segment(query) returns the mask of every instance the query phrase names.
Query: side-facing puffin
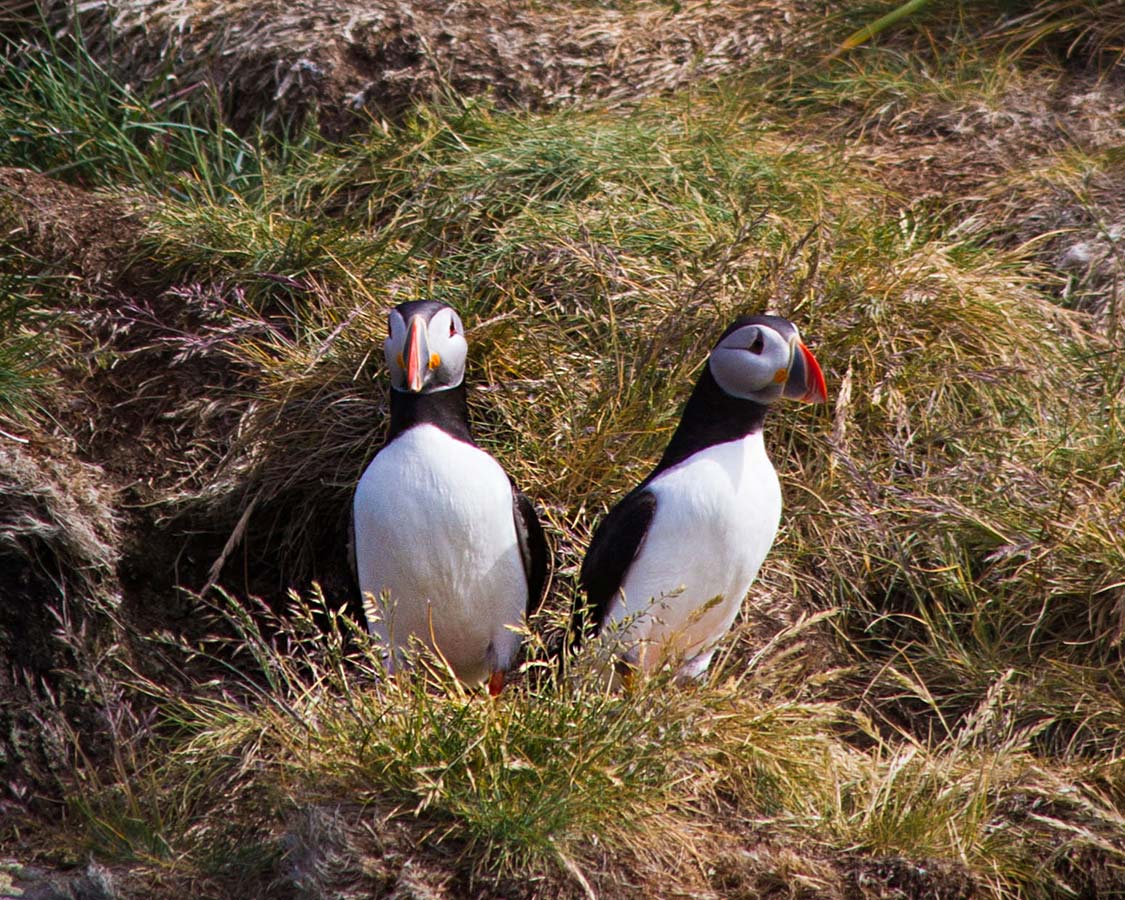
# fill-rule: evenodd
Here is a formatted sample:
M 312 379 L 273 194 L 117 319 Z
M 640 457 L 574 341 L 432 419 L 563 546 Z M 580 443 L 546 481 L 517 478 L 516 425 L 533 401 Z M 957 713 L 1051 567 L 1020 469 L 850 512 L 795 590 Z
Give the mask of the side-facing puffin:
M 391 381 L 389 427 L 385 443 L 363 473 L 354 495 L 353 518 L 356 572 L 370 630 L 387 645 L 389 672 L 402 664 L 401 652 L 414 638 L 439 651 L 461 681 L 471 686 L 487 680 L 490 693 L 498 695 L 520 647 L 521 636 L 512 630 L 541 604 L 549 556 L 543 530 L 530 500 L 517 489 L 496 460 L 474 443 L 469 426 L 464 373 L 468 347 L 460 317 L 451 307 L 431 300 L 401 303 L 389 313 L 389 334 L 383 347 Z
M 635 669 L 650 673 L 670 662 L 681 680 L 700 677 L 707 669 L 718 643 L 728 631 L 775 538 L 782 512 L 778 477 L 765 451 L 762 426 L 771 405 L 784 397 L 805 402 L 826 402 L 826 387 L 822 370 L 790 321 L 776 316 L 758 315 L 737 319 L 720 337 L 684 409 L 679 424 L 656 468 L 609 512 L 596 529 L 579 575 L 587 602 L 576 601 L 573 630 L 575 642 L 599 632 L 608 622 L 616 624 L 619 653 L 627 671 Z

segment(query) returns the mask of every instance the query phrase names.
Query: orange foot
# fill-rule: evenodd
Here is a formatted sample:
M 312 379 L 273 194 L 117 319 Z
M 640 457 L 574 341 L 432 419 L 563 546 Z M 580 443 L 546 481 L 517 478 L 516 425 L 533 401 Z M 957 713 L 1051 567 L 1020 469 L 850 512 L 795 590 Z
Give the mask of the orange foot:
M 502 692 L 505 681 L 505 673 L 501 670 L 497 670 L 492 672 L 488 682 L 488 689 L 490 697 L 496 697 Z

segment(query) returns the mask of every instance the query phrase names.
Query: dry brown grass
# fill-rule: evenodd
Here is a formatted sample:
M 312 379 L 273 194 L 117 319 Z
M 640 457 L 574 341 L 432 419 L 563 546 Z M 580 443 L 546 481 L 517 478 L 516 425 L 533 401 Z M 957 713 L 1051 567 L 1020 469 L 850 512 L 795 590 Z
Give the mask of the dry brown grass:
M 749 62 L 780 55 L 804 40 L 801 26 L 817 21 L 813 5 L 770 1 L 716 7 L 710 4 L 638 5 L 623 8 L 577 5 L 564 9 L 532 3 L 517 8 L 485 0 L 450 7 L 436 3 L 271 2 L 153 2 L 149 0 L 86 5 L 76 18 L 68 4 L 45 1 L 39 4 L 47 20 L 82 35 L 97 57 L 123 80 L 145 82 L 164 71 L 171 41 L 177 57 L 175 77 L 182 91 L 217 91 L 237 121 L 249 123 L 264 111 L 269 118 L 289 123 L 316 107 L 323 124 L 336 131 L 360 128 L 370 115 L 396 117 L 420 100 L 483 95 L 515 108 L 542 108 L 595 100 L 625 103 L 740 70 Z
M 1116 268 L 1121 88 L 1046 68 L 1016 70 L 965 48 L 935 60 L 890 47 L 776 77 L 759 72 L 634 106 L 513 115 L 486 101 L 422 105 L 350 142 L 251 140 L 201 127 L 191 111 L 92 77 L 75 86 L 49 59 L 17 57 L 33 75 L 1 113 L 20 136 L 3 151 L 25 164 L 38 147 L 68 177 L 144 199 L 127 205 L 10 169 L 3 263 L 30 284 L 37 304 L 66 312 L 49 353 L 56 381 L 29 422 L 70 439 L 83 462 L 48 473 L 87 472 L 108 504 L 98 584 L 124 603 L 100 609 L 96 635 L 76 619 L 39 619 L 48 658 L 90 699 L 83 718 L 37 694 L 37 712 L 78 748 L 66 822 L 44 840 L 114 864 L 122 893 L 261 892 L 514 896 L 774 895 L 823 897 L 1101 895 L 1121 886 L 1125 690 L 1117 677 L 1125 625 L 1120 334 Z M 576 666 L 562 686 L 527 678 L 494 706 L 460 692 L 437 665 L 417 680 L 377 689 L 378 656 L 350 617 L 344 535 L 350 490 L 385 429 L 384 309 L 423 295 L 456 304 L 469 326 L 471 407 L 478 436 L 544 509 L 559 562 L 543 633 L 564 622 L 586 537 L 603 509 L 652 466 L 713 339 L 736 313 L 772 309 L 795 319 L 829 375 L 831 408 L 787 410 L 766 425 L 787 504 L 783 533 L 709 683 L 686 693 L 654 681 L 625 696 L 601 694 Z M 645 8 L 587 14 L 657 29 L 704 14 Z M 55 504 L 53 545 L 65 556 L 74 516 Z M 1064 260 L 1082 242 L 1090 243 L 1081 271 Z M 5 716 L 35 690 L 3 696 Z M 644 28 L 604 40 L 648 40 Z M 229 9 L 234 29 L 250 6 Z

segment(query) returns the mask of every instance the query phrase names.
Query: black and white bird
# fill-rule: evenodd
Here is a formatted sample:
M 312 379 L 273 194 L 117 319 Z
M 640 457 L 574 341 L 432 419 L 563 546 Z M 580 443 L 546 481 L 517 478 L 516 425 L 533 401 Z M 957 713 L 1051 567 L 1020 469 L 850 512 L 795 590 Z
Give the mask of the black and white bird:
M 707 670 L 719 641 L 727 633 L 777 534 L 782 506 L 779 481 L 764 447 L 763 424 L 770 406 L 784 397 L 806 402 L 826 402 L 826 387 L 822 370 L 790 321 L 776 316 L 757 315 L 738 319 L 725 331 L 711 353 L 664 454 L 653 471 L 606 515 L 595 531 L 579 575 L 587 602 L 575 604 L 574 633 L 576 642 L 613 623 L 620 667 L 650 673 L 669 663 L 674 666 L 679 680 L 698 678 Z
M 543 531 L 530 499 L 517 490 L 498 462 L 474 442 L 470 430 L 464 381 L 467 345 L 459 315 L 447 305 L 429 300 L 402 303 L 391 311 L 384 353 L 391 380 L 389 428 L 385 444 L 365 470 L 354 494 L 353 517 L 356 572 L 370 629 L 387 646 L 389 672 L 402 665 L 402 651 L 415 639 L 438 651 L 461 681 L 471 686 L 488 680 L 490 693 L 498 694 L 521 646 L 521 637 L 514 629 L 540 605 L 547 574 L 548 554 Z

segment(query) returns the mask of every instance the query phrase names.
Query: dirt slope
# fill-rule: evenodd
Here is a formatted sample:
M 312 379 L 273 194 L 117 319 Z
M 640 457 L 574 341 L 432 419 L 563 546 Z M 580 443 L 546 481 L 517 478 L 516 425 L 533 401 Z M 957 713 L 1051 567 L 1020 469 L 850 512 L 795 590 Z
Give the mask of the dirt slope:
M 488 95 L 502 105 L 533 109 L 587 101 L 627 102 L 701 79 L 736 72 L 752 59 L 778 55 L 805 41 L 819 15 L 817 3 L 756 0 L 723 3 L 645 4 L 623 11 L 589 6 L 476 1 L 460 3 L 333 0 L 259 0 L 166 2 L 162 0 L 103 0 L 82 4 L 80 22 L 71 18 L 72 4 L 43 0 L 47 16 L 65 29 L 80 30 L 98 57 L 124 80 L 139 84 L 163 75 L 170 57 L 175 59 L 173 76 L 185 92 L 215 88 L 238 120 L 256 119 L 264 110 L 287 122 L 315 106 L 324 125 L 338 132 L 369 116 L 395 116 L 416 100 L 454 93 L 465 96 Z

